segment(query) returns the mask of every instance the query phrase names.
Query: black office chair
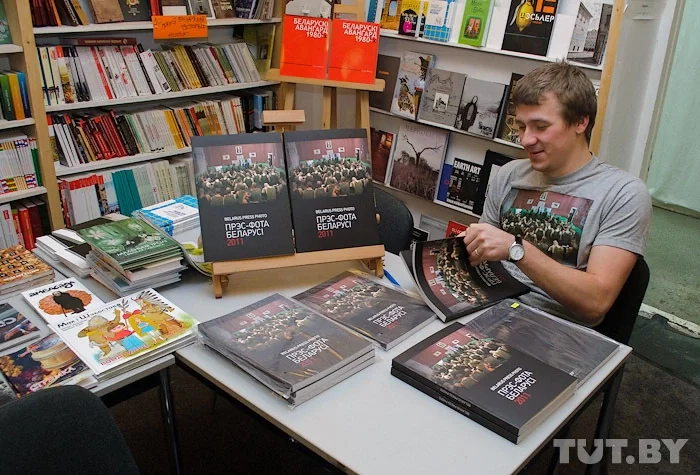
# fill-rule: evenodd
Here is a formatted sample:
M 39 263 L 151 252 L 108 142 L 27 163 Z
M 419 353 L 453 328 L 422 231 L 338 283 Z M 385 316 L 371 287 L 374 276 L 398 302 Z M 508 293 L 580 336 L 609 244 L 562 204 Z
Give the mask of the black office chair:
M 130 450 L 109 411 L 99 398 L 86 389 L 76 386 L 67 386 L 42 390 L 0 407 L 0 446 L 2 450 L 1 473 L 7 474 L 52 473 L 81 474 L 138 474 L 139 470 Z
M 410 248 L 412 234 L 414 223 L 412 215 L 405 203 L 384 190 L 374 187 L 374 193 L 377 213 L 380 215 L 379 228 L 380 239 L 386 250 L 394 254 L 398 255 L 400 251 Z

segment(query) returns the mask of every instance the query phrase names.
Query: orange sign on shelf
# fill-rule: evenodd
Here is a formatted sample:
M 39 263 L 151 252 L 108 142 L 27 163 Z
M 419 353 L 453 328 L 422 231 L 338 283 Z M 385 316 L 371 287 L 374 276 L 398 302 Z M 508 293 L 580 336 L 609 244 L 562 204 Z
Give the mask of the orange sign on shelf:
M 152 16 L 153 28 L 153 36 L 155 40 L 163 40 L 193 38 L 204 38 L 208 37 L 208 32 L 207 17 L 204 15 L 180 15 L 176 16 Z

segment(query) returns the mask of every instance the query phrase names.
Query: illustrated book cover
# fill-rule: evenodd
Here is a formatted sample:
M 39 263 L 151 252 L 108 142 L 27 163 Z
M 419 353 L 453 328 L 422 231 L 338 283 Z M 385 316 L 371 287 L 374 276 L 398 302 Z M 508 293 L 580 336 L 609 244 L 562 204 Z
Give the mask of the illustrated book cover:
M 15 352 L 0 357 L 0 368 L 18 395 L 23 396 L 47 388 L 56 386 L 78 384 L 85 387 L 91 387 L 95 385 L 96 381 L 87 365 L 64 343 L 58 335 L 51 333 L 51 334 Z
M 75 278 L 69 278 L 22 292 L 23 297 L 50 327 L 54 330 L 64 322 L 75 317 L 96 310 L 105 303 Z
M 455 0 L 426 0 L 427 10 L 424 23 L 424 28 L 421 29 L 420 36 L 426 39 L 442 42 L 449 42 L 452 33 L 452 29 L 457 13 L 458 2 Z
M 205 343 L 241 366 L 271 389 L 286 398 L 294 398 L 295 394 L 339 369 L 363 355 L 374 351 L 372 343 L 353 332 L 323 316 L 314 310 L 294 300 L 278 294 L 273 295 L 234 312 L 201 324 L 199 328 Z
M 338 129 L 330 130 L 285 132 L 284 137 L 294 229 L 296 252 L 304 252 L 374 245 L 380 243 L 376 216 L 367 133 L 365 129 Z
M 381 29 L 396 31 L 398 30 L 400 19 L 401 18 L 400 13 L 401 0 L 383 0 L 383 6 L 380 19 L 380 25 Z
M 425 22 L 428 10 L 428 1 L 424 0 L 401 0 L 400 5 L 400 11 L 398 29 L 398 34 L 407 36 L 420 37 L 425 27 Z
M 341 19 L 332 19 L 332 33 L 330 43 L 330 52 L 327 79 L 332 80 L 370 84 L 374 83 L 376 75 L 380 28 L 378 24 L 374 23 Z
M 464 74 L 433 68 L 428 72 L 425 90 L 421 98 L 421 102 L 418 113 L 418 118 L 422 120 L 433 122 L 449 126 L 453 126 L 456 120 L 462 94 L 462 90 L 467 76 Z
M 504 101 L 503 110 L 500 116 L 497 137 L 503 140 L 517 144 L 520 144 L 520 138 L 518 128 L 515 122 L 515 114 L 516 112 L 512 97 L 514 89 L 517 83 L 523 76 L 523 75 L 516 73 L 512 73 L 506 94 L 507 99 Z
M 287 184 L 282 137 L 279 133 L 257 133 L 220 136 L 192 137 L 192 144 L 204 260 L 209 262 L 292 254 L 294 250 L 291 213 Z
M 443 321 L 448 322 L 494 304 L 506 298 L 513 298 L 528 292 L 529 288 L 512 277 L 500 262 L 485 262 L 473 267 L 469 262 L 467 251 L 462 238 L 457 237 L 440 240 L 416 243 L 413 249 L 413 270 L 418 289 L 425 301 Z
M 326 78 L 329 48 L 329 42 L 331 19 L 302 16 L 285 15 L 283 22 L 283 28 L 280 64 L 280 74 L 286 76 L 293 76 L 322 79 Z
M 483 137 L 493 139 L 496 133 L 503 104 L 506 86 L 498 83 L 476 79 L 469 77 L 465 82 L 458 113 L 453 127 Z
M 464 325 L 467 330 L 492 336 L 503 343 L 516 348 L 576 378 L 579 387 L 620 348 L 620 344 L 594 330 L 551 315 L 543 311 L 510 299 L 506 299 L 477 316 Z
M 416 389 L 430 388 L 434 393 L 424 392 L 447 405 L 453 405 L 478 415 L 503 429 L 512 436 L 507 438 L 516 443 L 523 439 L 575 391 L 577 379 L 501 341 L 489 334 L 483 334 L 470 330 L 458 322 L 454 322 L 393 359 L 392 368 L 409 376 L 422 384 Z
M 421 102 L 421 97 L 424 91 L 428 72 L 434 63 L 435 55 L 405 51 L 402 56 L 396 82 L 390 111 L 395 114 L 408 119 L 416 119 L 418 115 L 418 108 Z
M 496 0 L 468 0 L 465 5 L 460 33 L 458 41 L 460 43 L 478 47 L 485 46 L 490 22 L 491 13 Z
M 52 268 L 21 245 L 17 245 L 0 250 L 0 294 L 4 293 L 10 289 L 21 284 L 26 281 L 36 279 L 49 278 L 53 276 L 54 272 Z
M 613 7 L 613 0 L 581 0 L 579 4 L 578 13 L 567 55 L 567 60 L 598 66 L 602 63 L 605 53 L 610 29 Z
M 376 74 L 376 78 L 385 80 L 385 86 L 384 90 L 380 92 L 374 91 L 369 91 L 369 97 L 370 107 L 381 109 L 387 111 L 391 111 L 394 89 L 400 68 L 401 58 L 393 56 L 379 54 L 377 57 Z
M 335 321 L 350 328 L 380 344 L 383 349 L 388 350 L 432 321 L 435 315 L 417 295 L 413 295 L 395 286 L 390 285 L 373 276 L 359 271 L 352 270 L 337 276 L 293 297 Z
M 395 145 L 395 134 L 371 127 L 370 131 L 371 147 L 371 158 L 372 178 L 377 181 L 384 183 L 386 179 L 389 160 Z
M 389 185 L 395 188 L 432 201 L 435 197 L 440 173 L 447 146 L 449 132 L 429 126 L 404 121 L 399 131 L 390 167 Z
M 92 370 L 100 378 L 115 374 L 132 362 L 137 359 L 141 360 L 149 354 L 165 347 L 172 348 L 179 341 L 191 335 L 197 324 L 195 319 L 154 290 L 148 289 L 113 301 L 94 311 L 79 314 L 62 322 L 57 331 L 60 336 L 71 348 Z
M 452 160 L 445 160 L 442 169 L 440 184 L 436 200 L 450 204 L 469 211 L 473 210 L 478 196 L 480 176 L 482 165 L 467 161 L 457 157 L 453 157 Z
M 40 333 L 38 327 L 11 305 L 7 302 L 0 305 L 0 350 L 14 346 L 39 337 Z
M 511 0 L 511 4 L 508 17 L 502 45 L 502 49 L 512 51 L 542 56 L 546 56 L 548 51 L 550 41 L 555 21 L 558 2 L 557 0 Z

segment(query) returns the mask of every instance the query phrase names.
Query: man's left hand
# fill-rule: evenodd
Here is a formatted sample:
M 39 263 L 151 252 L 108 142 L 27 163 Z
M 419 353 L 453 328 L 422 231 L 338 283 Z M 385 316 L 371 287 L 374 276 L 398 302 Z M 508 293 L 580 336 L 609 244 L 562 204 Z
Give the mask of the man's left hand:
M 464 233 L 464 242 L 468 252 L 470 263 L 476 265 L 486 261 L 497 261 L 509 259 L 509 248 L 515 240 L 514 236 L 492 225 L 484 223 L 470 225 Z

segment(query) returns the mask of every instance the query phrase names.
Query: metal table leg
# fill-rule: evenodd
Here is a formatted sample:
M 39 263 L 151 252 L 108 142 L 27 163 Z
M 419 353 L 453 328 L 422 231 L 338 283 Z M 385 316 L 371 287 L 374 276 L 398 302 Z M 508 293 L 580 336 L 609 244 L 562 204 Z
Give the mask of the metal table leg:
M 159 387 L 159 393 L 161 404 L 161 409 L 165 432 L 166 430 L 166 438 L 170 451 L 171 464 L 175 474 L 180 475 L 182 474 L 181 462 L 177 437 L 175 417 L 175 411 L 173 397 L 170 384 L 170 374 L 169 367 L 159 371 L 160 382 Z
M 604 440 L 608 438 L 613 420 L 616 400 L 623 375 L 624 365 L 622 365 L 608 383 L 608 387 L 604 392 L 603 400 L 596 429 L 595 438 Z M 605 472 L 607 460 L 605 455 L 600 462 L 588 466 L 586 471 L 587 475 L 597 475 L 601 473 L 601 469 Z

